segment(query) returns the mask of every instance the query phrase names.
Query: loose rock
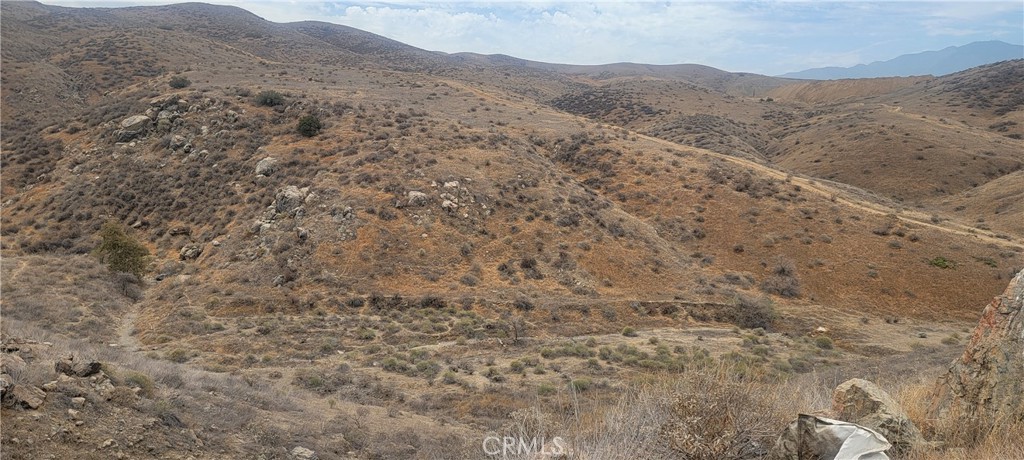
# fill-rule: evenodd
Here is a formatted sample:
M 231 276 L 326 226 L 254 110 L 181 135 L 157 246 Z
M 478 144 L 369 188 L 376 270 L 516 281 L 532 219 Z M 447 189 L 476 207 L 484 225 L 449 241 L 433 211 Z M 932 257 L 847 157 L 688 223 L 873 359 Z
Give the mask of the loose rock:
M 916 446 L 924 443 L 923 436 L 904 411 L 886 392 L 872 382 L 861 379 L 851 379 L 839 385 L 835 390 L 833 397 L 833 411 L 838 419 L 850 422 L 867 427 L 883 435 L 893 446 L 892 453 L 899 457 L 904 456 Z

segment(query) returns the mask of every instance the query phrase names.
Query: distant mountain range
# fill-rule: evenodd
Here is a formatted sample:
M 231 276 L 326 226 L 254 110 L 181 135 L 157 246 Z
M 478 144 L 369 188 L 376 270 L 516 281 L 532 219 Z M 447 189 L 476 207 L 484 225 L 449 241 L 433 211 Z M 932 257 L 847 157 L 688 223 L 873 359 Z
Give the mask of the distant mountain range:
M 952 46 L 941 50 L 902 55 L 890 60 L 857 65 L 852 67 L 827 67 L 810 69 L 781 75 L 781 77 L 803 79 L 825 80 L 855 78 L 866 78 L 923 75 L 941 76 L 981 65 L 1007 60 L 1024 58 L 1024 46 L 1011 44 L 1000 41 L 979 41 L 960 46 Z

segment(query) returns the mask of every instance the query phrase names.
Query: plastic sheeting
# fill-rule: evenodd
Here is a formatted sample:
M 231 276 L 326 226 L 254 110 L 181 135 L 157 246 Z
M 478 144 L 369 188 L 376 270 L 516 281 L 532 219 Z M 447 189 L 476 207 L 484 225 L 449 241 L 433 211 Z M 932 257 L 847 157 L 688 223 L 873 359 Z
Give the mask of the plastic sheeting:
M 797 420 L 791 423 L 779 438 L 768 458 L 779 460 L 890 460 L 886 452 L 892 445 L 880 434 L 868 428 L 856 424 L 804 414 L 800 414 Z

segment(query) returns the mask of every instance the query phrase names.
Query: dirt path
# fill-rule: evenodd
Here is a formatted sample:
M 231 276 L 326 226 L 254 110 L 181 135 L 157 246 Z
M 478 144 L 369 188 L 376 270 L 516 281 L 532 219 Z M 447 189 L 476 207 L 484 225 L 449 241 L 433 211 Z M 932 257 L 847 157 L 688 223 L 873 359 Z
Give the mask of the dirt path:
M 120 346 L 132 351 L 137 351 L 141 349 L 141 345 L 134 334 L 135 326 L 138 315 L 138 306 L 135 304 L 130 304 L 128 309 L 122 317 L 120 323 L 117 328 L 117 342 Z

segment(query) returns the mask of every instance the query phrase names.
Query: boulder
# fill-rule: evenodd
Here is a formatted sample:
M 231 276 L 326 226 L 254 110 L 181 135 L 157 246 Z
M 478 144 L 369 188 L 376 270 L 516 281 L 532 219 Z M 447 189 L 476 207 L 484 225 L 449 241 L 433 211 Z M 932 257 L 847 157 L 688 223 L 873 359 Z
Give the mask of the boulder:
M 887 393 L 872 382 L 861 379 L 851 379 L 841 384 L 835 389 L 833 397 L 833 414 L 839 419 L 867 427 L 879 433 L 893 445 L 892 453 L 901 458 L 915 447 L 925 442 L 921 433 L 898 403 Z
M 74 377 L 88 377 L 99 373 L 102 369 L 102 363 L 94 361 L 75 360 L 74 356 L 69 358 L 57 360 L 55 364 L 55 370 L 58 374 L 62 374 Z
M 936 418 L 948 415 L 961 416 L 972 419 L 983 418 L 993 421 L 1024 422 L 1024 312 L 1024 269 L 1010 281 L 1003 294 L 994 298 L 983 310 L 980 321 L 970 337 L 963 354 L 951 364 L 947 373 L 939 378 L 933 394 L 929 415 Z
M 277 213 L 291 213 L 301 206 L 304 202 L 307 192 L 294 186 L 286 186 L 279 191 L 275 197 L 275 202 L 274 206 Z
M 117 133 L 117 142 L 127 142 L 132 140 L 145 133 L 149 126 L 152 120 L 147 115 L 134 115 L 123 120 L 120 124 L 120 129 Z
M 19 384 L 15 384 L 8 389 L 4 394 L 3 399 L 3 406 L 6 407 L 30 409 L 34 410 L 40 407 L 45 400 L 46 394 L 43 390 L 31 385 Z
M 181 248 L 179 252 L 179 258 L 183 261 L 196 259 L 202 254 L 203 250 L 202 246 L 198 244 L 188 244 Z
M 133 130 L 133 131 L 145 129 L 151 121 L 151 118 L 145 115 L 135 115 L 124 119 L 120 124 L 120 128 L 127 130 Z
M 275 172 L 278 160 L 273 157 L 266 157 L 258 162 L 255 169 L 255 174 L 260 175 L 268 176 Z
M 170 148 L 175 150 L 184 147 L 188 142 L 187 138 L 181 135 L 176 134 L 171 137 L 169 145 Z
M 426 193 L 418 191 L 409 191 L 407 194 L 409 206 L 423 206 L 429 201 L 429 197 Z
M 301 446 L 297 446 L 291 450 L 290 454 L 292 458 L 299 460 L 315 460 L 318 458 L 315 453 L 315 452 L 307 448 Z
M 26 366 L 25 361 L 17 354 L 4 353 L 0 355 L 0 374 L 9 374 L 13 375 L 18 374 L 24 370 Z

